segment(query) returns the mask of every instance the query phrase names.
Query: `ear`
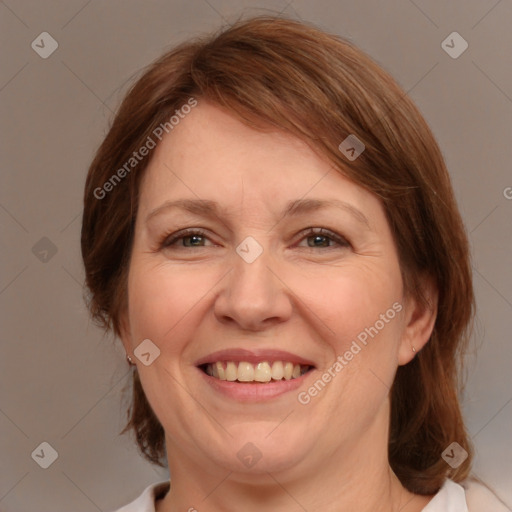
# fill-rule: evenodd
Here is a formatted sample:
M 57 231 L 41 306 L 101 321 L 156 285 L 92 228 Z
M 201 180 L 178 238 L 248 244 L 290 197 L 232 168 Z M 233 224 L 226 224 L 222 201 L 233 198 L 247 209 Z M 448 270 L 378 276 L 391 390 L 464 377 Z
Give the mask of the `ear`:
M 433 330 L 437 316 L 438 300 L 438 290 L 431 278 L 421 278 L 421 291 L 426 301 L 420 300 L 410 296 L 404 300 L 405 304 L 404 331 L 403 331 L 398 353 L 398 361 L 399 365 L 404 365 L 410 362 L 415 356 L 426 344 L 429 340 Z

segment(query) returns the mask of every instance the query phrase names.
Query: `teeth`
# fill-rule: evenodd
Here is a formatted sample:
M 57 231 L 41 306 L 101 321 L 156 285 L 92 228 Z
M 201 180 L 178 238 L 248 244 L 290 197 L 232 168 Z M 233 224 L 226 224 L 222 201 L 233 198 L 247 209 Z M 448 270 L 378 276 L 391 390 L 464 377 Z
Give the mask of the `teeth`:
M 228 381 L 233 381 L 237 380 L 238 369 L 234 362 L 228 362 L 226 365 L 226 370 L 225 374 L 227 382 Z
M 271 368 L 268 362 L 261 362 L 256 365 L 254 372 L 254 380 L 258 382 L 269 382 L 272 377 L 271 373 Z
M 226 373 L 224 368 L 222 364 L 222 362 L 216 362 L 215 365 L 213 365 L 216 369 L 217 371 L 217 375 L 214 374 L 214 376 L 222 380 L 226 380 Z
M 238 366 L 238 380 L 242 382 L 250 382 L 254 380 L 254 366 L 251 364 L 247 362 L 240 362 Z
M 273 363 L 271 370 L 271 375 L 272 379 L 277 380 L 281 380 L 284 376 L 284 369 L 282 361 L 278 361 Z
M 284 377 L 286 380 L 290 380 L 292 378 L 293 370 L 293 364 L 290 362 L 286 362 L 284 365 Z
M 247 382 L 257 382 L 266 383 L 272 380 L 277 381 L 284 379 L 289 380 L 297 378 L 306 373 L 309 367 L 282 361 L 269 362 L 265 361 L 255 364 L 243 361 L 238 363 L 230 361 L 225 363 L 220 360 L 212 364 L 207 364 L 205 368 L 206 373 L 211 376 L 220 380 Z

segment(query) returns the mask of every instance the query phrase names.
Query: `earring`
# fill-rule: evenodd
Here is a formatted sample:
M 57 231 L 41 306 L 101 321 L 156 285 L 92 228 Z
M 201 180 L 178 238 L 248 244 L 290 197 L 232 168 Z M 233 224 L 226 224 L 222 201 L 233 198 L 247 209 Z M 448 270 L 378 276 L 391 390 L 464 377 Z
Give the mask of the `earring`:
M 412 350 L 415 354 L 416 350 L 416 349 L 413 345 L 412 347 Z
M 131 358 L 131 356 L 127 354 L 126 358 L 128 362 L 130 365 L 134 365 L 135 364 Z

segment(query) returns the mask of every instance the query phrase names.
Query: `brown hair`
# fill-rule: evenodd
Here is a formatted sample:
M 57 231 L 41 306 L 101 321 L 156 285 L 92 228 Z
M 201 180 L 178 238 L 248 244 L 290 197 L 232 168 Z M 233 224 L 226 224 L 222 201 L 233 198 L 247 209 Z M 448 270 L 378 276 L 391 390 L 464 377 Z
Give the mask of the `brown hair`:
M 154 130 L 192 97 L 211 101 L 253 127 L 279 129 L 299 137 L 330 160 L 341 173 L 380 198 L 384 206 L 398 251 L 406 292 L 423 301 L 421 276 L 432 278 L 439 291 L 437 320 L 430 340 L 410 363 L 398 368 L 391 394 L 389 453 L 390 465 L 405 487 L 418 494 L 435 494 L 447 476 L 459 482 L 469 474 L 472 451 L 462 418 L 458 397 L 461 362 L 468 340 L 474 305 L 471 271 L 467 239 L 443 158 L 430 130 L 417 108 L 391 77 L 370 58 L 343 38 L 325 33 L 312 26 L 281 18 L 264 16 L 241 21 L 210 37 L 186 42 L 156 60 L 128 92 L 89 169 L 86 184 L 81 242 L 91 314 L 99 323 L 119 336 L 122 315 L 127 305 L 126 286 L 140 181 L 151 155 L 136 165 L 104 198 L 98 199 L 96 193 L 151 135 Z M 134 429 L 139 448 L 147 459 L 163 466 L 165 458 L 164 431 L 148 403 L 135 370 L 133 377 L 133 396 L 126 430 Z M 454 440 L 470 454 L 466 460 L 454 470 L 440 456 Z M 360 157 L 351 161 L 338 149 L 341 142 L 352 133 L 366 145 Z

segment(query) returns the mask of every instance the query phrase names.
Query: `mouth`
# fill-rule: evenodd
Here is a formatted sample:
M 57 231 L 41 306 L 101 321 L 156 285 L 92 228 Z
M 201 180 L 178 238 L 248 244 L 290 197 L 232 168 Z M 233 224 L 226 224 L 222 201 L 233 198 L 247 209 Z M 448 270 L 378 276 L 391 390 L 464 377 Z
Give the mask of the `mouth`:
M 196 361 L 195 365 L 204 377 L 206 383 L 210 385 L 210 388 L 224 396 L 239 402 L 260 402 L 270 400 L 289 393 L 303 385 L 308 376 L 316 369 L 316 364 L 312 361 L 286 351 L 263 348 L 252 350 L 234 348 L 218 351 Z
M 287 381 L 299 378 L 313 369 L 313 365 L 294 363 L 290 361 L 273 360 L 265 360 L 254 363 L 247 361 L 217 361 L 203 364 L 198 366 L 204 373 L 218 380 L 223 381 L 245 383 L 262 383 L 267 384 L 271 382 Z

